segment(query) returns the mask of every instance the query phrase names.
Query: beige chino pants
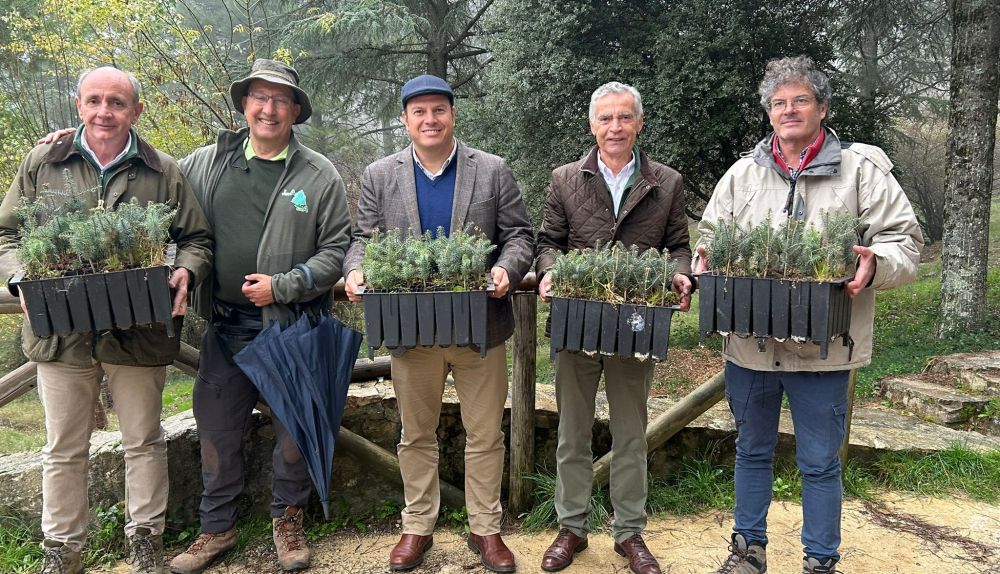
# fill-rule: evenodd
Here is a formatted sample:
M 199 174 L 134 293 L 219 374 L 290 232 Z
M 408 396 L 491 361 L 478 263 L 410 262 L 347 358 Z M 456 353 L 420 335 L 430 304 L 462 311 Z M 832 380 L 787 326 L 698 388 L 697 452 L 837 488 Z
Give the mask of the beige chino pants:
M 452 371 L 460 404 L 463 425 L 466 433 L 465 461 L 465 492 L 471 532 L 482 536 L 499 533 L 502 513 L 500 494 L 505 450 L 501 426 L 508 387 L 505 346 L 498 345 L 488 350 L 485 360 L 478 351 L 462 347 L 426 347 L 407 350 L 401 357 L 392 357 L 392 376 L 402 424 L 402 437 L 397 449 L 404 487 L 405 507 L 402 513 L 402 533 L 429 536 L 433 531 L 440 508 L 437 431 L 446 376 Z
M 154 534 L 163 534 L 168 492 L 166 443 L 160 421 L 163 391 L 166 374 L 165 367 L 134 367 L 106 364 L 80 367 L 58 362 L 44 362 L 37 365 L 37 384 L 45 415 L 47 442 L 42 452 L 42 530 L 45 538 L 63 543 L 73 551 L 81 551 L 86 539 L 89 514 L 88 473 L 90 438 L 94 427 L 93 406 L 98 397 L 100 381 L 106 372 L 120 428 L 125 464 L 125 484 L 129 520 L 125 528 L 126 535 L 132 535 L 137 527 L 146 527 Z

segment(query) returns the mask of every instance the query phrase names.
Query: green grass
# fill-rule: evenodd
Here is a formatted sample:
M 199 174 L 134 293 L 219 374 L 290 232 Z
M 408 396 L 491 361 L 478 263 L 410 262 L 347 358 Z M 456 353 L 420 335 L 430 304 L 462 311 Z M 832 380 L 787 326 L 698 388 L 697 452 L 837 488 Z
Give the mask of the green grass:
M 84 563 L 88 566 L 111 566 L 125 558 L 126 552 L 126 542 L 123 530 L 127 521 L 125 503 L 123 502 L 107 508 L 99 507 L 93 510 L 87 542 L 84 549 Z
M 165 419 L 169 417 L 192 408 L 192 395 L 194 380 L 192 377 L 172 367 L 168 367 L 167 374 L 167 378 L 163 394 L 163 408 L 161 417 Z
M 36 392 L 32 390 L 0 409 L 0 454 L 38 450 L 45 444 L 46 436 L 44 425 L 44 413 Z
M 735 504 L 733 485 L 733 470 L 731 465 L 722 465 L 714 462 L 712 458 L 688 458 L 679 469 L 665 478 L 650 478 L 647 506 L 651 513 L 681 515 L 697 513 L 709 509 L 732 509 Z
M 537 532 L 556 526 L 556 514 L 554 501 L 556 485 L 556 479 L 554 474 L 544 471 L 528 477 L 535 483 L 534 496 L 536 501 L 530 512 L 522 516 L 522 529 L 527 532 Z M 588 518 L 588 523 L 592 531 L 605 529 L 609 521 L 609 515 L 610 501 L 607 495 L 606 488 L 593 492 L 590 501 L 592 511 Z
M 35 537 L 30 526 L 18 517 L 7 515 L 0 511 L 0 572 L 8 572 L 14 574 L 33 571 L 37 568 L 43 553 L 39 544 L 31 542 Z

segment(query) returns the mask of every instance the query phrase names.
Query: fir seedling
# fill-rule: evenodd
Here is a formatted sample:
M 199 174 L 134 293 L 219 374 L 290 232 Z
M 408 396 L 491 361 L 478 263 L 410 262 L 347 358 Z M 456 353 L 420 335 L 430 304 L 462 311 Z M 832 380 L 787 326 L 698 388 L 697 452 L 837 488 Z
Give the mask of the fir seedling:
M 53 277 L 69 273 L 97 273 L 163 264 L 165 258 L 164 245 L 169 238 L 169 227 L 176 211 L 164 204 L 151 203 L 141 207 L 135 198 L 113 210 L 105 208 L 102 200 L 95 201 L 96 189 L 78 191 L 69 170 L 64 170 L 64 189 L 56 191 L 44 186 L 34 201 L 23 199 L 14 212 L 20 221 L 21 245 L 17 253 L 28 279 Z M 95 203 L 97 207 L 89 209 L 85 206 Z
M 709 226 L 715 235 L 708 249 L 708 265 L 710 269 L 729 276 L 775 277 L 801 279 L 808 278 L 824 281 L 834 280 L 848 275 L 855 258 L 852 246 L 858 244 L 861 219 L 844 212 L 829 213 L 825 211 L 820 213 L 820 225 L 816 226 L 797 219 L 788 219 L 776 229 L 771 227 L 770 217 L 748 231 L 732 221 L 722 221 Z
M 477 290 L 486 288 L 486 268 L 495 246 L 472 226 L 468 226 L 447 236 L 441 227 L 434 236 L 428 231 L 418 238 L 403 238 L 401 230 L 377 231 L 365 242 L 363 265 L 368 289 L 389 292 L 432 290 Z
M 641 253 L 636 245 L 625 248 L 620 242 L 579 250 L 572 250 L 560 256 L 549 271 L 552 276 L 552 292 L 554 296 L 561 297 L 604 301 L 619 304 L 623 303 L 666 306 L 677 304 L 677 295 L 670 290 L 676 270 L 676 262 L 667 254 L 653 248 Z

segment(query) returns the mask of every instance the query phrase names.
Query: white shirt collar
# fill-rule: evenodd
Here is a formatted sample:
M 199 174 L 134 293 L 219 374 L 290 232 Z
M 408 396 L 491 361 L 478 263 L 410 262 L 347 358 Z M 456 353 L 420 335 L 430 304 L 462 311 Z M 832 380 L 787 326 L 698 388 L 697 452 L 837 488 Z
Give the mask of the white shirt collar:
M 131 148 L 132 140 L 131 130 L 129 130 L 129 136 L 123 149 L 116 157 L 106 164 L 102 164 L 95 153 L 91 148 L 87 142 L 85 128 L 81 128 L 80 142 L 82 147 L 93 159 L 100 168 L 103 173 L 109 166 L 113 165 L 125 156 Z
M 636 156 L 634 150 L 632 156 L 632 160 L 622 168 L 618 175 L 614 175 L 612 171 L 603 161 L 599 150 L 598 149 L 597 160 L 599 169 L 606 182 L 612 197 L 616 218 L 620 209 L 625 189 L 635 170 Z
M 418 158 L 414 147 L 412 150 L 413 159 L 415 163 L 431 181 L 433 181 L 440 177 L 457 155 L 457 140 L 454 140 L 452 151 L 449 156 L 442 164 L 440 168 L 437 172 L 431 172 L 425 168 Z

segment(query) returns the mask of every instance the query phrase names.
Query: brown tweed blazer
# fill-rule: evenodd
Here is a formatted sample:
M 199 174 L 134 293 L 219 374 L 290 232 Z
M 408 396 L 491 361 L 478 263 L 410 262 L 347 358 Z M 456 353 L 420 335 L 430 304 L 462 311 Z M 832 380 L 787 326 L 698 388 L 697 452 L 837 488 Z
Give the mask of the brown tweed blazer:
M 512 172 L 503 159 L 459 143 L 456 156 L 457 170 L 451 222 L 451 230 L 463 229 L 469 222 L 479 228 L 498 248 L 491 254 L 490 267 L 497 265 L 507 270 L 512 293 L 532 263 L 534 248 L 534 235 L 519 189 Z M 403 150 L 368 165 L 362 176 L 356 223 L 353 227 L 352 240 L 343 265 L 345 278 L 351 271 L 362 267 L 363 242 L 375 230 L 400 229 L 417 237 L 421 233 L 414 172 L 412 144 Z M 488 347 L 499 345 L 512 335 L 514 325 L 510 295 L 500 299 L 490 299 L 488 305 Z

